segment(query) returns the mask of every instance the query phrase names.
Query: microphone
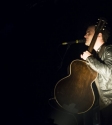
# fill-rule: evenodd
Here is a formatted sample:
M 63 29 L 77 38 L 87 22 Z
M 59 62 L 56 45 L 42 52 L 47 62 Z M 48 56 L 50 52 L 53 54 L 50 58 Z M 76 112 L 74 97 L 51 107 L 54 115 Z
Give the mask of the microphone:
M 80 43 L 84 43 L 85 41 L 85 39 L 79 39 L 81 40 L 77 40 L 68 42 L 63 42 L 62 45 L 72 44 L 76 43 L 76 44 Z

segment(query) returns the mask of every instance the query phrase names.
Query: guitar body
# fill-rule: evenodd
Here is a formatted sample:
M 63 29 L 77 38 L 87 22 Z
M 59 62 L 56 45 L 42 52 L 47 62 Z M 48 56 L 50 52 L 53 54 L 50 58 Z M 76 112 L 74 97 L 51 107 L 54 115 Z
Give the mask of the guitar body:
M 60 80 L 56 85 L 54 91 L 54 97 L 58 104 L 63 108 L 68 111 L 73 113 L 77 113 L 79 114 L 83 113 L 87 111 L 91 108 L 94 103 L 95 98 L 94 95 L 92 87 L 92 84 L 97 76 L 97 72 L 96 72 L 90 68 L 86 62 L 81 60 L 75 60 L 71 62 L 70 67 L 70 74 L 66 77 Z

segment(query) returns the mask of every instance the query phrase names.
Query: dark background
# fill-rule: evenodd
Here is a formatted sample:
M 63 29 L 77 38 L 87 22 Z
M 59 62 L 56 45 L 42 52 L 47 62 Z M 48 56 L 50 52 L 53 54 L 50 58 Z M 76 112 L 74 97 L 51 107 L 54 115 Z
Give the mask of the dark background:
M 62 78 L 67 75 L 67 68 L 71 61 L 75 59 L 80 59 L 80 55 L 83 51 L 87 49 L 83 44 L 72 44 L 69 48 L 65 56 L 63 62 L 62 59 L 66 51 L 68 46 L 63 46 L 59 44 L 65 41 L 73 41 L 77 39 L 82 39 L 85 33 L 86 27 L 89 22 L 93 22 L 96 23 L 99 17 L 105 17 L 108 21 L 108 26 L 112 29 L 112 19 L 111 2 L 105 1 L 97 1 L 97 4 L 95 1 L 67 0 L 18 0 L 14 1 L 5 1 L 1 2 L 0 7 L 0 45 L 1 55 L 0 59 L 1 65 L 1 100 L 1 104 L 3 104 L 1 107 L 4 124 L 10 125 L 14 124 L 17 125 L 36 125 L 47 124 L 47 119 L 50 112 L 52 112 L 48 100 L 53 97 L 54 88 L 58 80 Z M 110 39 L 111 42 L 111 36 Z

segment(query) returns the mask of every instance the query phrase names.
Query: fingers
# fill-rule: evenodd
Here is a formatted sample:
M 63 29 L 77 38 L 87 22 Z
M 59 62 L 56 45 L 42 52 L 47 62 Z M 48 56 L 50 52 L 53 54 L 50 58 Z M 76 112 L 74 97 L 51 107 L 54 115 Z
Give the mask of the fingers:
M 83 58 L 83 55 L 81 53 L 80 57 Z

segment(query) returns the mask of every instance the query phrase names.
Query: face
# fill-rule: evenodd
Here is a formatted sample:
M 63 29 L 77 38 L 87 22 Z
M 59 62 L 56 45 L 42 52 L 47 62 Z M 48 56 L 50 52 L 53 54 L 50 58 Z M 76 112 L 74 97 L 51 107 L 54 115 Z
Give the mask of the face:
M 95 32 L 95 27 L 94 26 L 90 26 L 91 27 L 88 27 L 85 35 L 84 36 L 85 40 L 86 39 L 85 45 L 89 46 L 93 37 L 93 36 Z

